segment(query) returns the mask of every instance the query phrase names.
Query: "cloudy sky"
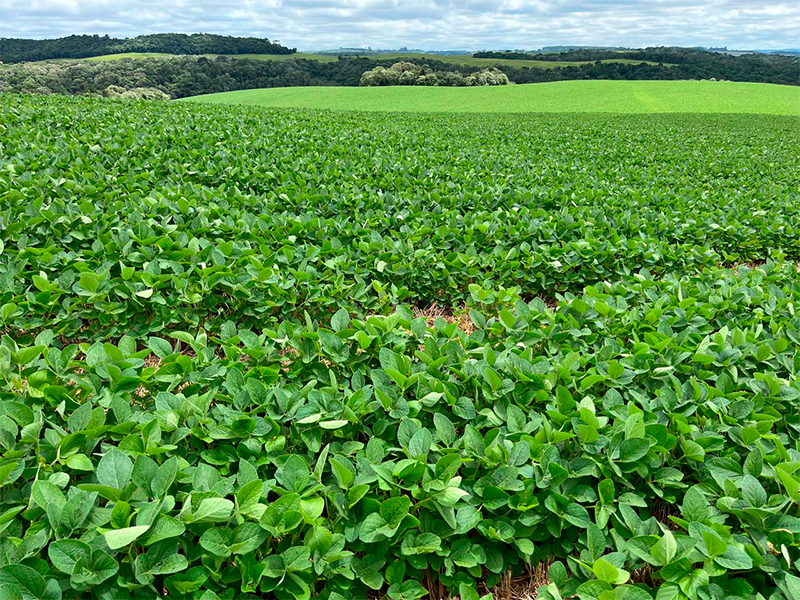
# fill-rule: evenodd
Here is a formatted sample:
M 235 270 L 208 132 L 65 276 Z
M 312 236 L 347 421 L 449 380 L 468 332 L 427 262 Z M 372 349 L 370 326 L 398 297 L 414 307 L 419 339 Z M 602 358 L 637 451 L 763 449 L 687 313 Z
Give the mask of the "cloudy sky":
M 547 45 L 571 44 L 641 46 L 652 45 L 678 45 L 727 46 L 731 48 L 800 48 L 800 1 L 762 0 L 323 0 L 0 0 L 0 37 L 58 37 L 74 33 L 94 33 L 125 37 L 158 32 L 199 32 L 264 36 L 303 50 L 335 48 L 342 46 L 386 48 L 465 49 L 535 48 Z

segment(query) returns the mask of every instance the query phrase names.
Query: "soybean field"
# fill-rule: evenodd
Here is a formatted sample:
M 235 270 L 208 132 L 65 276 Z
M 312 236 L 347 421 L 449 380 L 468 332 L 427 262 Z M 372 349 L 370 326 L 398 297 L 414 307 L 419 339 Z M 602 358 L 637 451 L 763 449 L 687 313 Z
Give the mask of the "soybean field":
M 800 152 L 797 114 L 486 114 L 347 112 L 0 94 L 0 597 L 15 599 L 369 599 L 792 600 L 800 597 Z

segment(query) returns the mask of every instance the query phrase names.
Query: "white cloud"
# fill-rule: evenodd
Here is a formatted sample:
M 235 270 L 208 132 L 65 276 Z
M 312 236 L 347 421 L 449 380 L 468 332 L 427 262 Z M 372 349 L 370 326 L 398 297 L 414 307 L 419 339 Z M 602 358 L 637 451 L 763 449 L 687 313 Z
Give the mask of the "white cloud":
M 75 33 L 95 33 L 126 37 L 147 33 L 174 31 L 266 36 L 305 50 L 352 46 L 397 47 L 402 45 L 429 49 L 536 48 L 544 45 L 575 44 L 643 46 L 648 45 L 726 45 L 731 48 L 775 48 L 800 47 L 800 3 L 775 0 L 655 0 L 644 2 L 621 0 L 125 0 L 0 0 L 0 37 L 58 37 Z

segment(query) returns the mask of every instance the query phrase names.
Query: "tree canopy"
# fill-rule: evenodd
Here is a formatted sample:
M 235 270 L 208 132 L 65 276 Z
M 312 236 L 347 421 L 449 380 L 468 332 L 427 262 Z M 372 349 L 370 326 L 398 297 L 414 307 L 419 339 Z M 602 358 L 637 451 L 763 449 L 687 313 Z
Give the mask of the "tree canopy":
M 289 48 L 265 38 L 227 36 L 201 33 L 197 34 L 162 33 L 123 39 L 94 35 L 73 35 L 61 38 L 44 40 L 0 38 L 0 60 L 9 63 L 68 58 L 84 58 L 119 53 L 133 53 L 156 52 L 180 55 L 221 54 L 290 54 L 296 52 L 296 48 Z

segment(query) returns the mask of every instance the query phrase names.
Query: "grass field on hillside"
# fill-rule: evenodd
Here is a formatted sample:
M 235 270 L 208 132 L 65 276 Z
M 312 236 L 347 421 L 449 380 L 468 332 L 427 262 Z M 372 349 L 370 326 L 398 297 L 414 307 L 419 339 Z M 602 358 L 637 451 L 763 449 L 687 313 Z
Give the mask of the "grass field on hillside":
M 491 87 L 300 87 L 247 90 L 205 95 L 186 99 L 194 102 L 343 110 L 425 112 L 569 113 L 740 113 L 800 115 L 800 88 L 767 84 L 699 81 L 597 81 L 573 81 Z
M 152 52 L 143 53 L 137 52 L 130 52 L 128 53 L 121 53 L 108 55 L 104 55 L 82 59 L 79 60 L 90 62 L 102 62 L 126 59 L 153 58 L 166 58 L 174 56 L 174 55 L 166 53 Z M 62 60 L 72 60 L 70 59 L 59 59 Z
M 334 55 L 298 52 L 293 54 L 285 54 L 281 55 L 277 54 L 250 54 L 224 55 L 230 58 L 236 58 L 260 60 L 274 60 L 281 61 L 297 59 L 301 59 L 316 60 L 320 62 L 334 62 L 338 60 L 338 57 Z
M 399 52 L 365 56 L 373 60 L 402 60 L 418 58 L 430 59 L 453 64 L 484 67 L 499 65 L 521 68 L 525 67 L 538 68 L 552 68 L 572 66 L 579 66 L 592 61 L 549 61 L 475 58 L 470 55 L 446 55 Z M 233 58 L 246 58 L 260 60 L 280 60 L 303 59 L 317 60 L 321 62 L 333 62 L 339 59 L 336 55 L 298 52 L 293 54 L 249 54 L 223 55 Z M 88 61 L 105 61 L 134 58 L 170 57 L 174 55 L 163 53 L 122 53 L 82 59 Z M 658 64 L 650 61 L 642 61 L 627 59 L 608 59 L 600 61 L 605 63 L 610 62 L 628 64 L 639 64 L 643 62 L 653 65 Z

